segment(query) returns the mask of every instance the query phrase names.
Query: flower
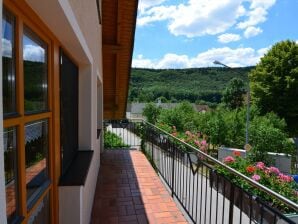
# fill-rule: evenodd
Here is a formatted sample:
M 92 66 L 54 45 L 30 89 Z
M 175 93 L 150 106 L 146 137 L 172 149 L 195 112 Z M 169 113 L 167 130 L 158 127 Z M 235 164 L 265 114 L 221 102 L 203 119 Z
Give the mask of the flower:
M 233 151 L 233 155 L 239 157 L 237 156 L 241 156 L 241 152 L 239 151 Z
M 280 173 L 279 169 L 275 167 L 272 166 L 268 168 L 269 172 L 269 173 L 273 173 L 277 175 L 281 174 Z
M 206 145 L 207 144 L 206 140 L 202 140 L 201 143 L 202 145 Z
M 293 177 L 280 173 L 278 177 L 278 179 L 282 181 L 283 182 L 287 182 L 288 183 L 293 181 Z
M 200 144 L 199 140 L 194 140 L 194 143 L 198 146 L 200 146 Z
M 254 168 L 256 167 L 250 165 L 246 167 L 246 171 L 249 173 L 254 173 L 256 169 Z
M 257 162 L 256 167 L 257 168 L 261 170 L 263 170 L 265 168 L 265 164 L 262 162 Z
M 256 181 L 259 181 L 261 178 L 259 175 L 255 174 L 251 177 L 251 178 Z
M 226 164 L 235 162 L 235 160 L 232 156 L 229 156 L 225 157 L 223 161 L 225 162 L 223 163 L 227 163 Z
M 186 131 L 185 134 L 189 136 L 191 136 L 192 135 L 190 131 Z

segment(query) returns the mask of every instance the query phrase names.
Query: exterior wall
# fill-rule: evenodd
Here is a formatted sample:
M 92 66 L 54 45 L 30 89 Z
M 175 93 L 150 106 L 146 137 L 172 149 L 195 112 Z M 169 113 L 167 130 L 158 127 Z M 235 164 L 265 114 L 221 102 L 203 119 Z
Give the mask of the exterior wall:
M 80 186 L 72 186 L 68 187 L 60 187 L 59 190 L 59 199 L 60 203 L 59 212 L 59 220 L 61 224 L 65 223 L 82 223 L 82 187 Z M 70 209 L 66 209 L 66 210 L 63 208 L 72 208 Z M 73 197 L 74 194 L 77 197 Z
M 3 139 L 3 111 L 2 106 L 0 108 L 0 200 L 0 223 L 6 224 L 6 213 L 5 186 L 4 167 L 4 158 Z M 0 105 L 2 105 L 2 60 L 0 60 Z M 0 21 L 2 25 L 2 1 L 2 0 L 0 0 Z M 2 52 L 2 40 L 0 43 L 0 52 Z M 2 34 L 2 26 L 0 28 L 0 34 Z

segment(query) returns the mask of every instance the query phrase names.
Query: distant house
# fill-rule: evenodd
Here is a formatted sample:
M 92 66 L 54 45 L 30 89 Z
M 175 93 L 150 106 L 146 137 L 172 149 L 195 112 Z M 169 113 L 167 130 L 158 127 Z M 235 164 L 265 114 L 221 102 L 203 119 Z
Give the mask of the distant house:
M 142 114 L 145 107 L 147 103 L 130 103 L 128 104 L 127 105 L 127 109 L 126 114 L 127 112 L 127 118 L 141 118 L 143 117 Z M 192 104 L 193 107 L 195 111 L 199 112 L 203 112 L 203 113 L 211 109 L 207 106 L 209 105 L 200 105 Z M 160 103 L 160 102 L 156 104 L 161 107 L 163 109 L 171 109 L 176 107 L 177 105 L 178 107 L 178 103 Z
M 197 112 L 201 112 L 204 113 L 210 110 L 209 106 L 207 105 L 195 105 L 195 109 Z

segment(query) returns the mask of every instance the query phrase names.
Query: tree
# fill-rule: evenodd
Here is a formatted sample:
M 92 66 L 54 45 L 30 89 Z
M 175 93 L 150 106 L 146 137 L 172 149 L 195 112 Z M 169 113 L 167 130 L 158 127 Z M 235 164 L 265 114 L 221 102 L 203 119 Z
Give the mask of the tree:
M 155 124 L 159 115 L 161 111 L 161 108 L 157 106 L 155 106 L 157 105 L 153 103 L 149 103 L 147 104 L 146 104 L 144 109 L 143 112 L 143 117 L 144 115 L 147 119 L 147 121 L 153 124 Z
M 262 114 L 273 111 L 286 120 L 289 131 L 293 134 L 298 134 L 298 60 L 298 44 L 293 41 L 286 40 L 275 44 L 261 60 L 254 70 L 249 75 L 251 87 L 251 94 L 253 102 L 259 107 Z
M 242 79 L 238 78 L 233 78 L 229 83 L 228 85 L 224 91 L 222 100 L 228 108 L 233 109 L 240 108 L 243 104 L 243 95 L 245 92 L 244 83 Z
M 271 113 L 264 116 L 260 116 L 256 117 L 252 120 L 249 133 L 250 135 L 250 142 L 253 147 L 250 155 L 250 159 L 254 161 L 262 161 L 269 162 L 268 159 L 267 152 L 273 152 L 290 154 L 293 156 L 295 155 L 295 151 L 294 144 L 290 142 L 286 132 L 283 131 L 285 124 L 283 119 L 279 119 L 275 114 Z
M 170 126 L 175 126 L 177 130 L 178 131 L 183 132 L 188 130 L 189 131 L 195 131 L 196 127 L 194 123 L 195 110 L 189 102 L 183 102 L 179 104 L 174 108 L 170 109 L 163 109 L 160 114 L 159 119 L 158 117 L 159 122 L 164 123 Z

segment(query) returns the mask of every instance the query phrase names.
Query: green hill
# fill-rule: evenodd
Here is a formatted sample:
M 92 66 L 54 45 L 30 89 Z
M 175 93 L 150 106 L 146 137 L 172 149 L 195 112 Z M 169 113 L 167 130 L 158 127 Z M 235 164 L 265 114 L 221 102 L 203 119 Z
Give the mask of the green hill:
M 247 82 L 248 78 L 247 77 L 249 71 L 255 67 L 231 68 L 224 68 L 210 67 L 208 68 L 173 69 L 145 69 L 133 68 L 131 72 L 130 87 L 128 100 L 131 102 L 147 102 L 154 101 L 161 96 L 165 100 L 173 102 L 179 102 L 185 100 L 195 103 L 202 103 L 206 102 L 213 103 L 219 103 L 221 99 L 223 89 L 224 89 L 229 81 L 234 77 L 238 77 Z

